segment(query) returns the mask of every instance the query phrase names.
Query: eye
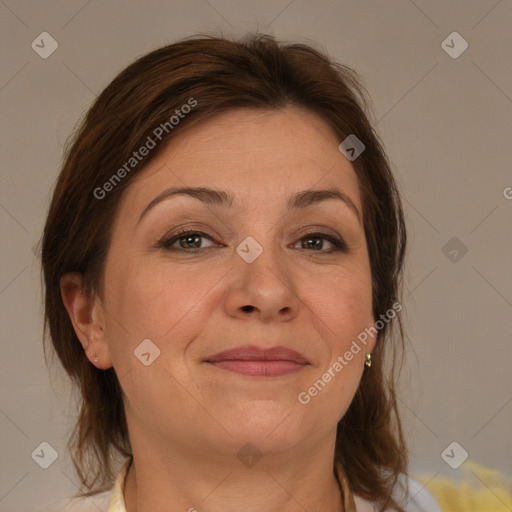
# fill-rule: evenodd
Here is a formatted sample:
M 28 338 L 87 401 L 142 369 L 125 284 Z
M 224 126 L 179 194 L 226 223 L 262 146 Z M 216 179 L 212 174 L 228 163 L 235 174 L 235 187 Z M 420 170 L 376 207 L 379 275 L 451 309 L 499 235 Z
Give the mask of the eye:
M 165 249 L 170 251 L 193 252 L 201 252 L 201 250 L 210 248 L 220 244 L 215 243 L 212 237 L 205 233 L 197 230 L 185 229 L 173 235 L 162 238 L 156 245 L 156 247 Z M 340 251 L 344 252 L 348 252 L 348 248 L 344 241 L 334 236 L 325 233 L 315 232 L 303 236 L 294 246 L 296 248 L 308 250 L 308 252 L 328 253 L 332 253 Z M 204 238 L 212 243 L 206 247 L 203 242 Z M 327 241 L 328 247 L 324 248 Z M 300 247 L 296 246 L 301 243 Z
M 348 248 L 344 241 L 333 236 L 323 233 L 318 233 L 310 233 L 302 237 L 297 243 L 302 243 L 301 248 L 306 250 L 311 249 L 316 252 L 330 253 L 339 251 L 346 252 L 348 251 Z M 329 250 L 324 250 L 324 241 L 326 241 L 332 246 Z
M 170 237 L 164 238 L 158 242 L 157 247 L 169 250 L 174 250 L 178 251 L 182 250 L 188 252 L 193 252 L 201 249 L 205 249 L 212 246 L 212 245 L 206 247 L 202 245 L 202 239 L 213 241 L 212 237 L 200 231 L 192 230 L 183 230 L 178 233 Z

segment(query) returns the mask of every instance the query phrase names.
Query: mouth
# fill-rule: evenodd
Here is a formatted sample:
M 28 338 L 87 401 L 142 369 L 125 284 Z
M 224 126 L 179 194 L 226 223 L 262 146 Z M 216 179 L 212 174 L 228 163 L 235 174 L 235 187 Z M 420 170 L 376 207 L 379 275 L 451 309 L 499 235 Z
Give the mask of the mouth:
M 293 350 L 278 346 L 270 349 L 264 349 L 254 346 L 246 346 L 224 351 L 208 358 L 205 362 L 219 369 L 229 371 L 247 376 L 260 377 L 277 377 L 297 372 L 303 369 L 310 364 L 305 357 Z

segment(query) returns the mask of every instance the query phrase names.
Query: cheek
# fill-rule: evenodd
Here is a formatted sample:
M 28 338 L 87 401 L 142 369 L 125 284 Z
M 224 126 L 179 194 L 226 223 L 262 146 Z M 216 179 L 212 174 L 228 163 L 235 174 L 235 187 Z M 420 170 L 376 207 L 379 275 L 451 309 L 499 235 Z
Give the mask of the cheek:
M 309 297 L 308 302 L 315 316 L 328 327 L 328 336 L 333 347 L 342 348 L 363 330 L 372 323 L 372 294 L 371 279 L 367 271 L 352 269 L 331 276 L 327 279 L 320 281 L 316 281 L 314 286 L 310 287 L 307 293 Z
M 308 408 L 313 416 L 322 417 L 325 424 L 336 424 L 346 412 L 357 390 L 363 372 L 366 347 L 357 341 L 357 336 L 372 324 L 372 304 L 371 281 L 364 271 L 360 274 L 352 272 L 331 280 L 324 288 L 318 282 L 309 303 L 323 336 L 325 342 L 328 346 L 329 357 L 323 360 L 316 374 L 301 391 L 297 398 L 302 407 Z
M 358 336 L 373 324 L 371 275 L 362 265 L 361 270 L 353 268 L 342 271 L 325 283 L 316 283 L 309 293 L 315 293 L 309 303 L 323 333 L 328 332 L 323 337 L 328 347 L 329 357 L 323 360 L 316 377 L 304 391 L 306 392 L 305 400 L 311 399 L 314 403 L 312 407 L 324 411 L 328 409 L 332 421 L 338 421 L 348 408 L 359 384 L 364 367 L 364 359 L 368 348 L 358 340 Z
M 135 263 L 114 266 L 110 269 L 106 290 L 108 316 L 109 338 L 120 356 L 122 352 L 131 354 L 134 348 L 145 339 L 151 339 L 162 351 L 183 352 L 185 344 L 196 336 L 208 318 L 216 302 L 209 299 L 219 281 L 219 273 L 210 271 L 200 272 L 193 272 L 165 264 L 149 266 Z M 131 350 L 126 350 L 127 343 L 131 346 Z

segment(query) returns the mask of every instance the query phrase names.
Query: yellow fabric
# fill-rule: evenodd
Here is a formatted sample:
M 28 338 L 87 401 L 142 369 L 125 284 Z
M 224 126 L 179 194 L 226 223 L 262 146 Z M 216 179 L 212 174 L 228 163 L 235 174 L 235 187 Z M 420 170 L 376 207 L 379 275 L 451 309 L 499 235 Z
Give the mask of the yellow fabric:
M 443 512 L 505 512 L 512 511 L 512 476 L 508 476 L 498 471 L 467 459 L 460 468 L 461 481 L 457 482 L 450 478 L 437 475 L 433 479 L 431 475 L 415 476 L 415 478 L 425 484 L 438 502 Z

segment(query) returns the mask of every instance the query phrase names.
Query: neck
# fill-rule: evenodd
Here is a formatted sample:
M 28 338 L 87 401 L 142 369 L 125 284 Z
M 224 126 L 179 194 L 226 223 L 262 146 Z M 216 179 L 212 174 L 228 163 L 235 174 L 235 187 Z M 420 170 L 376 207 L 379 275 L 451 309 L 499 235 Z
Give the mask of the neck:
M 306 510 L 312 512 L 344 512 L 342 493 L 333 471 L 333 451 L 326 455 L 320 446 L 306 452 L 292 454 L 264 455 L 254 466 L 246 467 L 234 456 L 222 458 L 218 453 L 196 454 L 188 452 L 186 456 L 178 450 L 161 451 L 147 446 L 142 449 L 132 442 L 134 459 L 127 475 L 124 492 L 126 512 L 192 512 L 196 511 L 223 512 L 227 510 L 243 510 L 247 512 L 297 512 Z

